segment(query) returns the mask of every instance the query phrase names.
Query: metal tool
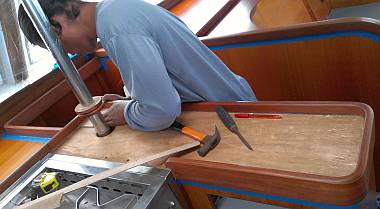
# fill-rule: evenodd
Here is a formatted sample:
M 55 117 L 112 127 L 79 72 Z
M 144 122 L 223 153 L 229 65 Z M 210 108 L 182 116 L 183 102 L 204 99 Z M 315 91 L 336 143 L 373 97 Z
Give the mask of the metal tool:
M 233 119 L 223 107 L 219 106 L 217 106 L 216 109 L 217 114 L 226 127 L 232 132 L 238 135 L 238 136 L 243 143 L 248 149 L 253 150 L 253 149 L 249 143 L 247 141 L 241 134 L 237 126 L 237 125 Z
M 219 143 L 221 139 L 219 132 L 216 126 L 215 127 L 215 131 L 214 135 L 207 135 L 201 132 L 195 130 L 191 128 L 185 126 L 179 122 L 178 121 L 174 121 L 170 128 L 172 128 L 179 131 L 184 134 L 200 142 L 202 145 L 197 151 L 199 155 L 203 157 L 210 151 L 216 147 Z

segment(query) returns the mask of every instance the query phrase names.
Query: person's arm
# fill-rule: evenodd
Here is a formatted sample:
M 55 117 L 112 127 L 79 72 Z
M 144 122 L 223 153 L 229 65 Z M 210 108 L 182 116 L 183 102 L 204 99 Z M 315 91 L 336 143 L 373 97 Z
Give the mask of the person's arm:
M 115 63 L 118 67 L 123 78 L 125 85 L 131 94 L 132 100 L 127 103 L 124 109 L 124 115 L 126 123 L 132 128 L 147 131 L 151 131 L 160 130 L 169 127 L 181 111 L 181 101 L 177 91 L 174 87 L 168 74 L 163 60 L 159 46 L 153 41 L 147 37 L 136 35 L 114 36 L 106 45 L 107 52 L 112 58 Z

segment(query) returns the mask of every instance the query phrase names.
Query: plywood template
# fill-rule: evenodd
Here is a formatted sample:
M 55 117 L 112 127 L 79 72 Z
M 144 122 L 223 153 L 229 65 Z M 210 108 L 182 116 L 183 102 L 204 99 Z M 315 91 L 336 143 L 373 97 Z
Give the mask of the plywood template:
M 364 124 L 364 118 L 360 116 L 348 115 L 323 115 L 301 114 L 281 114 L 284 119 L 260 119 L 234 118 L 242 134 L 253 147 L 253 151 L 248 150 L 238 138 L 238 137 L 229 131 L 216 116 L 216 113 L 195 113 L 187 112 L 180 118 L 190 125 L 204 131 L 210 131 L 212 124 L 217 124 L 222 137 L 222 140 L 216 149 L 203 158 L 197 156 L 196 153 L 191 153 L 184 156 L 182 158 L 224 163 L 246 166 L 279 170 L 336 177 L 344 176 L 353 173 L 356 167 L 363 138 Z
M 253 147 L 255 151 L 250 151 L 242 144 L 238 138 L 227 129 L 213 112 L 190 112 L 182 113 L 179 121 L 197 130 L 212 134 L 214 130 L 214 123 L 218 127 L 222 137 L 221 143 L 203 159 L 194 152 L 185 156 L 185 158 L 195 159 L 272 169 L 338 177 L 347 175 L 355 171 L 363 136 L 364 120 L 361 116 L 347 115 L 321 115 L 299 114 L 282 114 L 283 118 L 279 120 L 267 119 L 251 119 L 239 118 L 235 119 L 242 133 Z M 171 148 L 190 142 L 189 138 L 171 130 L 166 130 L 158 132 L 142 132 L 130 129 L 126 126 L 119 127 L 111 134 L 103 138 L 97 138 L 91 124 L 85 122 L 78 129 L 68 136 L 66 141 L 55 153 L 122 162 L 141 158 L 148 154 Z
M 82 157 L 121 162 L 126 162 L 143 158 L 149 154 L 156 153 L 182 145 L 193 141 L 195 141 L 173 130 L 167 130 L 156 132 L 146 132 L 134 130 L 126 126 L 118 126 L 110 135 L 101 138 L 96 137 L 94 127 L 87 121 L 79 126 L 73 133 L 67 136 L 65 143 L 56 150 L 56 154 L 72 155 Z

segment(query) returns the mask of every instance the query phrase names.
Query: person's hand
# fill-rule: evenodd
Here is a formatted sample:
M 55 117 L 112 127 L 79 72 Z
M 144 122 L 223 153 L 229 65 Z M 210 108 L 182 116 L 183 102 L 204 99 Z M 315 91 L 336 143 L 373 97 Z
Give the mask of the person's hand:
M 103 96 L 103 101 L 105 102 L 109 101 L 113 101 L 111 106 L 103 111 L 101 112 L 105 120 L 106 124 L 113 127 L 123 125 L 127 124 L 126 123 L 124 116 L 124 109 L 128 101 L 127 98 L 114 94 L 107 94 Z M 108 104 L 105 106 L 108 106 L 109 102 Z
M 102 111 L 102 114 L 107 125 L 114 127 L 116 126 L 125 125 L 126 123 L 124 116 L 124 109 L 128 101 L 126 100 L 116 100 L 118 101 L 114 101 L 112 105 L 109 108 Z

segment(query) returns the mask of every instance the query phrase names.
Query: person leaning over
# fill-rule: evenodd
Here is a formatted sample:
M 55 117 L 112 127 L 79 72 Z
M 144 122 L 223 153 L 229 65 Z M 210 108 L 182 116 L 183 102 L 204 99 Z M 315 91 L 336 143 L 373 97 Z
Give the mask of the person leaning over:
M 109 56 L 119 70 L 126 88 L 130 93 L 132 99 L 116 103 L 103 113 L 107 125 L 114 126 L 127 124 L 132 128 L 145 131 L 152 131 L 164 129 L 170 126 L 175 119 L 181 112 L 181 103 L 199 101 L 256 101 L 256 97 L 245 79 L 235 74 L 210 50 L 190 30 L 184 23 L 168 11 L 158 6 L 147 3 L 141 0 L 105 0 L 101 2 L 85 2 L 78 0 L 38 0 L 51 24 L 52 29 L 57 33 L 60 42 L 65 51 L 69 53 L 95 52 L 98 38 Z M 42 40 L 38 34 L 23 7 L 20 5 L 18 15 L 19 25 L 29 41 L 33 44 L 45 47 Z

